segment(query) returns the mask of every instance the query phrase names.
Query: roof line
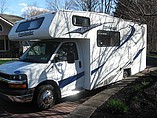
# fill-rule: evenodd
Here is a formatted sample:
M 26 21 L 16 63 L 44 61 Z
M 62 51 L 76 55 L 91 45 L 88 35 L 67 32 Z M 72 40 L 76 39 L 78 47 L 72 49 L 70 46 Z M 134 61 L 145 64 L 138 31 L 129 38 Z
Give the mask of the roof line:
M 15 25 L 13 23 L 4 18 L 5 17 L 0 16 L 0 19 L 12 26 Z

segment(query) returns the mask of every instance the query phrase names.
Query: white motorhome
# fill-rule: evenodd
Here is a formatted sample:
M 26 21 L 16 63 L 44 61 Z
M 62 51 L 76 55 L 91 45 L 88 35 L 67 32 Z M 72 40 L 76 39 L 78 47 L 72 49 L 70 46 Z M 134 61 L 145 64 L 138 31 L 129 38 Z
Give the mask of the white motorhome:
M 114 17 L 106 14 L 81 11 L 57 11 L 59 12 L 43 14 L 26 20 L 21 20 L 14 25 L 9 34 L 9 39 L 13 41 L 34 41 L 33 45 L 20 57 L 19 61 L 14 61 L 0 65 L 0 92 L 6 95 L 15 102 L 24 102 L 33 101 L 38 109 L 42 110 L 50 108 L 55 103 L 56 99 L 76 93 L 82 90 L 91 90 L 117 81 L 122 80 L 125 76 L 132 75 L 146 69 L 146 50 L 147 26 L 143 24 L 140 24 Z

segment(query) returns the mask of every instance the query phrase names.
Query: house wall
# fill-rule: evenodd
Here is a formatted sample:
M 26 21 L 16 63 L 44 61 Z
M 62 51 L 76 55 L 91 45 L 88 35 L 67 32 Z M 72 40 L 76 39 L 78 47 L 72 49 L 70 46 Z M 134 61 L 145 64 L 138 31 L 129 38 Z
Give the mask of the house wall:
M 20 49 L 20 44 L 19 42 L 11 41 L 8 39 L 8 35 L 12 27 L 12 26 L 8 24 L 2 20 L 0 20 L 0 58 L 10 58 L 19 57 L 20 55 L 19 51 Z
M 8 34 L 10 31 L 12 27 L 13 26 L 11 26 L 3 21 L 1 20 L 0 19 L 0 24 L 2 27 L 2 31 L 0 31 L 0 35 L 8 35 Z

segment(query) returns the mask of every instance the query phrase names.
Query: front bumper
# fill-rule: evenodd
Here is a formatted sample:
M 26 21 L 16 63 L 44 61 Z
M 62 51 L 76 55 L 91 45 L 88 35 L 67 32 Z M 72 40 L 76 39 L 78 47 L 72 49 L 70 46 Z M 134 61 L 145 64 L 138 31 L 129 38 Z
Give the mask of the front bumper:
M 13 90 L 9 89 L 11 90 L 2 89 L 1 88 L 0 93 L 8 97 L 11 101 L 16 102 L 22 102 L 20 103 L 31 102 L 33 100 L 34 90 L 34 89 L 20 90 Z
M 10 88 L 8 85 L 9 82 L 4 79 L 1 78 L 0 83 L 0 93 L 1 93 L 6 96 L 10 99 L 15 102 L 23 102 L 21 103 L 25 102 L 29 102 L 32 101 L 34 92 L 34 88 L 28 89 L 27 87 L 26 89 Z
M 31 102 L 33 99 L 33 94 L 29 94 L 18 96 L 14 96 L 3 94 L 6 95 L 11 101 L 16 102 L 24 103 L 27 102 Z
M 34 88 L 28 89 L 27 82 L 27 76 L 23 74 L 21 74 L 21 77 L 24 77 L 20 80 L 16 79 L 18 78 L 10 79 L 12 76 L 18 77 L 15 75 L 11 75 L 3 73 L 0 72 L 0 93 L 5 94 L 3 95 L 8 96 L 8 99 L 9 97 L 12 101 L 17 102 L 28 102 L 32 101 L 34 92 Z M 7 78 L 9 79 L 6 79 Z M 24 78 L 26 79 L 23 79 Z

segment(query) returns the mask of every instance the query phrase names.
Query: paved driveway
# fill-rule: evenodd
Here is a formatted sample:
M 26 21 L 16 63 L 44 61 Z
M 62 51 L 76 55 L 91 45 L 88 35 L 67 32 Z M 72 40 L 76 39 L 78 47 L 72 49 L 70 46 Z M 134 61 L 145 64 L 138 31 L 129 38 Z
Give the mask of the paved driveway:
M 0 94 L 0 117 L 14 118 L 23 117 L 28 118 L 32 117 L 49 118 L 63 118 L 67 117 L 68 114 L 73 111 L 76 107 L 84 102 L 97 93 L 104 89 L 105 88 L 101 88 L 96 90 L 90 91 L 85 91 L 78 94 L 74 96 L 68 97 L 60 100 L 59 103 L 54 106 L 48 110 L 40 112 L 36 111 L 31 103 L 15 103 L 11 101 L 6 97 Z

